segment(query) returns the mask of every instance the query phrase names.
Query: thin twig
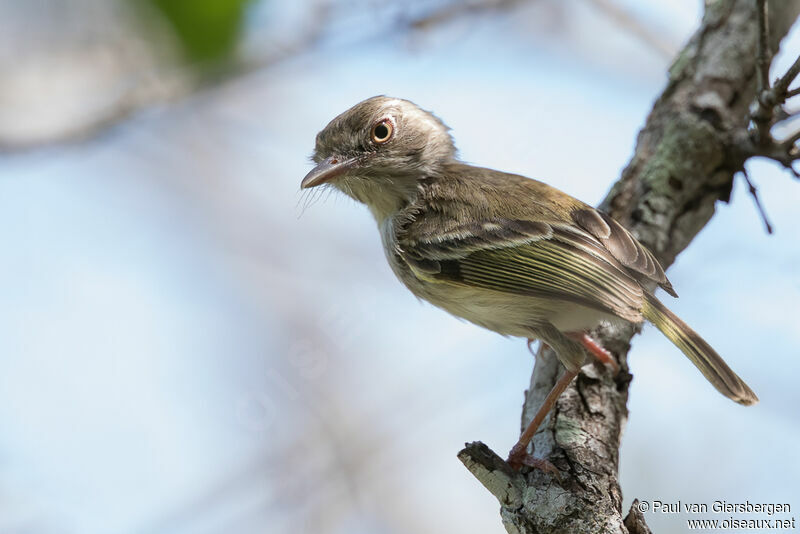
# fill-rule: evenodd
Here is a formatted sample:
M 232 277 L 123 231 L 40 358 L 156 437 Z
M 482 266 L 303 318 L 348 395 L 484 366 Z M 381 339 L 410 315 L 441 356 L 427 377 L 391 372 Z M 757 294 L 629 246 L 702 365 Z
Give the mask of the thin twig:
M 757 189 L 751 181 L 748 173 L 746 169 L 742 168 L 742 173 L 749 189 L 749 192 L 753 199 L 768 234 L 773 234 L 773 228 L 768 219 L 766 212 L 761 203 Z
M 775 104 L 769 82 L 769 71 L 772 60 L 771 50 L 769 46 L 769 34 L 767 6 L 766 0 L 757 0 L 757 14 L 758 34 L 756 60 L 756 65 L 758 74 L 755 107 L 751 115 L 751 119 L 755 127 L 753 133 L 754 141 L 757 146 L 768 146 L 771 141 L 770 128 L 773 118 Z
M 787 121 L 800 116 L 800 113 L 795 112 L 790 114 L 783 106 L 780 106 L 775 109 L 774 118 L 773 117 L 774 124 L 781 122 Z
M 795 132 L 795 133 L 788 137 L 780 143 L 781 145 L 787 152 L 791 150 L 800 139 L 800 130 Z
M 789 90 L 786 94 L 786 96 L 787 100 L 795 96 L 800 95 L 800 88 L 794 88 L 796 89 Z
M 787 97 L 789 86 L 800 73 L 800 58 L 799 56 L 788 70 L 785 75 L 780 78 L 773 86 L 773 91 L 780 100 L 776 103 L 783 103 Z
M 767 6 L 766 0 L 757 0 L 757 14 L 759 34 L 756 61 L 758 71 L 757 86 L 757 95 L 769 89 L 769 73 L 772 56 L 769 44 L 769 32 Z
M 755 156 L 762 156 L 780 163 L 800 179 L 800 175 L 793 165 L 800 157 L 800 149 L 795 145 L 800 139 L 800 131 L 795 132 L 782 141 L 777 141 L 770 130 L 778 122 L 784 122 L 796 117 L 799 113 L 789 113 L 782 105 L 789 99 L 800 94 L 800 88 L 789 90 L 790 86 L 800 73 L 800 58 L 799 56 L 784 75 L 777 79 L 771 88 L 769 82 L 769 70 L 774 57 L 769 45 L 768 9 L 766 0 L 756 0 L 758 32 L 756 61 L 757 73 L 757 87 L 756 96 L 751 108 L 750 119 L 754 127 L 740 145 L 739 165 L 769 233 L 773 232 L 757 194 L 756 190 L 743 166 L 746 159 Z

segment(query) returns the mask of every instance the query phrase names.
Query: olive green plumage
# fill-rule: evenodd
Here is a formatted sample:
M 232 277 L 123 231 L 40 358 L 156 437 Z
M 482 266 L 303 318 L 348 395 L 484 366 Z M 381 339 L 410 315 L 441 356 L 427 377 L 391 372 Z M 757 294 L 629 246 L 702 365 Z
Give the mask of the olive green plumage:
M 755 404 L 759 400 L 755 394 L 736 373 L 731 370 L 724 361 L 709 344 L 692 329 L 652 295 L 648 295 L 642 311 L 645 318 L 653 324 L 688 357 L 707 379 L 719 391 L 736 402 L 745 405 Z
M 757 403 L 757 397 L 706 342 L 665 307 L 650 291 L 657 285 L 677 297 L 657 259 L 615 220 L 566 194 L 537 180 L 463 164 L 456 159 L 456 151 L 446 126 L 433 115 L 404 100 L 376 96 L 357 105 L 334 119 L 318 136 L 313 160 L 319 164 L 303 179 L 303 188 L 328 183 L 368 206 L 377 221 L 388 260 L 395 274 L 414 294 L 455 315 L 505 335 L 540 339 L 551 346 L 568 369 L 575 370 L 585 363 L 586 352 L 569 334 L 589 331 L 603 321 L 651 322 L 682 350 L 720 392 L 743 405 Z

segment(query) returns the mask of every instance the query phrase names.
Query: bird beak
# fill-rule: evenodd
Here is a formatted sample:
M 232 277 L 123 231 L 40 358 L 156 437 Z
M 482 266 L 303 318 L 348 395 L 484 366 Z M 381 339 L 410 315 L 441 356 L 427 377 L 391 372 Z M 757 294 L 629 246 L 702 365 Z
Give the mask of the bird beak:
M 357 158 L 345 159 L 338 156 L 331 156 L 321 162 L 304 177 L 301 183 L 301 189 L 311 188 L 331 181 L 338 177 L 343 175 L 360 164 L 360 160 Z

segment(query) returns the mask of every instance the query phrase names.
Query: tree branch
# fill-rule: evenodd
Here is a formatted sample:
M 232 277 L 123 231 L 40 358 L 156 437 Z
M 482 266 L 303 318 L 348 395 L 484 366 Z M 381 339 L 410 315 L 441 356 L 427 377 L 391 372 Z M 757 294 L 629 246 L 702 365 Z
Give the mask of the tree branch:
M 639 134 L 634 156 L 600 207 L 627 226 L 667 267 L 713 216 L 717 200 L 729 201 L 734 176 L 742 167 L 741 153 L 731 149 L 752 118 L 747 109 L 756 94 L 757 81 L 769 72 L 757 65 L 759 39 L 763 36 L 764 50 L 775 50 L 800 12 L 800 0 L 770 2 L 769 19 L 759 24 L 756 0 L 720 0 L 707 2 L 702 24 L 672 65 L 668 82 Z M 514 499 L 501 503 L 501 517 L 508 532 L 516 534 L 549 533 L 650 532 L 635 504 L 625 517 L 622 511 L 622 494 L 618 480 L 618 452 L 622 429 L 627 418 L 628 374 L 627 354 L 631 337 L 637 332 L 633 325 L 605 328 L 597 334 L 604 346 L 618 356 L 622 371 L 615 377 L 599 366 L 586 367 L 562 396 L 534 439 L 536 452 L 561 470 L 560 480 L 537 470 L 525 474 L 521 504 Z M 559 363 L 549 348 L 539 352 L 523 410 L 523 429 L 557 378 Z M 461 461 L 479 463 L 491 456 L 474 454 L 475 445 L 460 452 Z M 491 463 L 485 463 L 484 470 L 492 471 Z M 790 82 L 781 86 L 785 92 Z

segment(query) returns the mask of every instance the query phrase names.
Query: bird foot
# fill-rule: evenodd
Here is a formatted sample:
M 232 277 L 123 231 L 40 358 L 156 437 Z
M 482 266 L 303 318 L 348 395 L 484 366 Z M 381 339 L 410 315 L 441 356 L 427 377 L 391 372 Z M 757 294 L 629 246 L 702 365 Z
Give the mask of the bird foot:
M 544 459 L 536 458 L 531 454 L 528 454 L 526 448 L 520 447 L 517 443 L 511 450 L 508 457 L 507 462 L 514 471 L 519 471 L 523 465 L 537 469 L 544 472 L 550 473 L 560 480 L 560 472 L 552 463 Z

